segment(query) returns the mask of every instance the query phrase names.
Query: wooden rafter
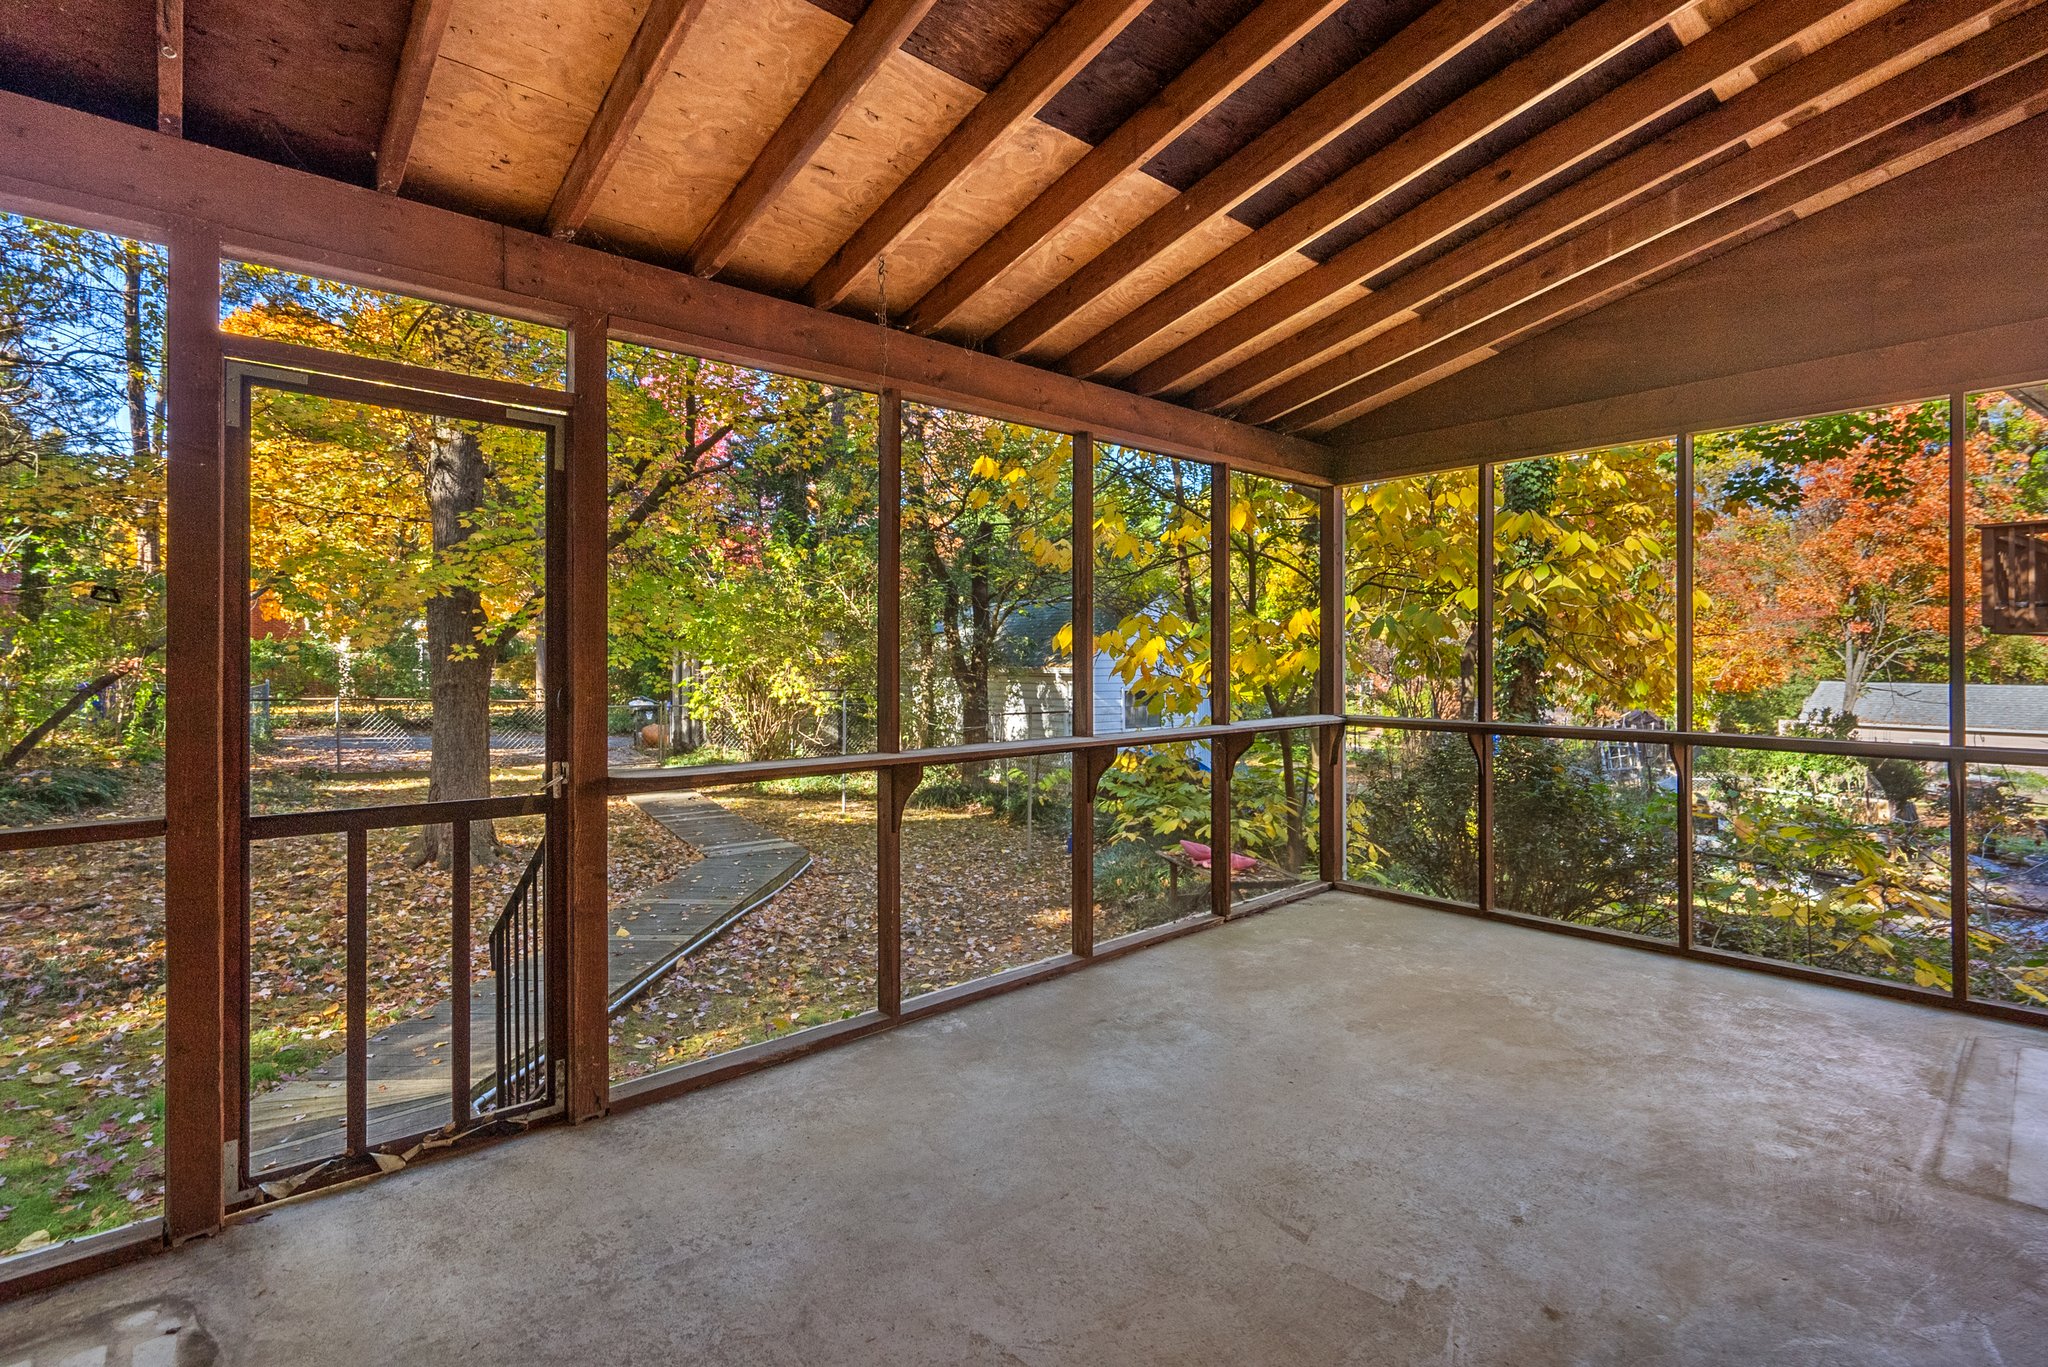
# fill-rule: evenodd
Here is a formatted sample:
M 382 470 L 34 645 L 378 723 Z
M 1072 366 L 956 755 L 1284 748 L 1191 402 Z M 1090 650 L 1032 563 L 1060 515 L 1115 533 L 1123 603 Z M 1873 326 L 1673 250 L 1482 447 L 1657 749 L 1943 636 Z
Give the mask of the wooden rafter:
M 1119 282 L 1244 202 L 1487 36 L 1524 7 L 1524 0 L 1450 0 L 1436 5 L 1199 181 L 1020 313 L 989 339 L 988 349 L 1006 357 L 1019 354 Z M 1695 0 L 1617 0 L 1606 8 L 1657 14 L 1652 25 Z M 1629 36 L 1639 36 L 1644 25 L 1633 25 Z
M 1483 333 L 1455 335 L 1301 409 L 1289 427 L 1325 432 L 1493 355 L 1564 318 L 1616 300 L 1652 281 L 1732 246 L 1785 226 L 2048 111 L 2048 61 L 2037 61 L 1936 110 L 1847 149 L 1798 174 L 1655 241 L 1649 247 L 1608 262 L 1554 290 L 1519 303 L 1489 319 Z
M 1726 103 L 1544 200 L 1506 222 L 1280 341 L 1270 343 L 1193 390 L 1189 401 L 1199 407 L 1227 407 L 1426 307 L 1433 301 L 1631 201 L 1645 189 L 1693 172 L 1767 134 L 1798 113 L 1827 105 L 1905 58 L 1930 56 L 1982 31 L 1990 16 L 2004 8 L 1994 0 L 1918 0 L 1794 63 Z M 1366 278 L 1382 259 L 1369 238 L 1267 297 L 1314 278 L 1303 294 Z M 1209 355 L 1228 355 L 1231 348 L 1205 335 L 1194 340 Z M 1257 329 L 1255 341 L 1285 324 L 1276 319 Z M 1245 328 L 1268 320 L 1262 315 L 1249 323 L 1227 320 L 1221 327 Z M 1159 365 L 1189 363 L 1191 356 L 1168 356 Z
M 1082 0 L 1064 15 L 889 196 L 804 287 L 804 298 L 815 307 L 836 307 L 894 243 L 913 230 L 940 197 L 985 158 L 992 149 L 1039 110 L 1144 9 L 1150 0 Z
M 1090 151 L 923 296 L 907 311 L 906 324 L 913 331 L 930 333 L 944 326 L 971 298 L 1068 223 L 1096 197 L 1124 175 L 1139 168 L 1345 3 L 1341 0 L 1265 0 L 1153 99 Z
M 687 257 L 687 267 L 694 275 L 713 276 L 726 264 L 748 230 L 805 165 L 888 56 L 895 52 L 932 7 L 936 0 L 872 0 L 868 6 L 697 239 Z
M 386 115 L 376 163 L 376 187 L 386 194 L 397 194 L 408 170 L 413 143 L 423 115 L 428 86 L 451 16 L 455 0 L 414 0 Z
M 1126 383 L 1142 392 L 1164 392 L 1206 367 L 1276 332 L 1361 280 L 1502 208 L 1565 169 L 1699 98 L 1727 76 L 1799 37 L 1835 12 L 1828 0 L 1786 0 L 1752 7 L 1651 68 L 1342 250 L 1325 263 L 1288 281 L 1139 369 Z M 1143 324 L 1146 336 L 1236 284 L 1232 278 L 1286 257 L 1350 216 L 1344 202 L 1359 203 L 1373 159 L 1322 193 L 1239 244 L 1244 262 L 1219 260 L 1161 299 Z M 1524 65 L 1542 60 L 1548 48 L 1524 58 Z M 1484 85 L 1466 100 L 1484 98 Z
M 1603 50 L 1608 11 L 1603 7 L 1256 231 L 1076 349 L 1061 364 L 1070 375 L 1093 375 L 1203 307 L 1295 255 L 1391 188 L 1408 181 L 1583 71 L 1586 49 Z M 1562 167 L 1667 113 L 1834 11 L 1824 0 L 1792 0 L 1753 8 L 1572 117 L 1544 131 L 1373 236 L 1385 243 L 1433 240 L 1511 200 Z M 1237 334 L 1213 328 L 1133 375 L 1131 384 L 1161 390 L 1200 366 L 1198 359 Z M 1217 327 L 1246 327 L 1276 315 L 1307 288 L 1297 286 L 1240 323 L 1235 315 Z
M 2025 117 L 2027 102 L 2043 94 L 2039 77 L 2048 64 L 2002 80 L 2048 53 L 2048 10 L 2035 9 L 1799 125 L 1757 148 L 1684 180 L 1581 235 L 1550 248 L 1414 320 L 1395 327 L 1263 396 L 1247 408 L 1247 419 L 1267 422 L 1291 416 L 1288 426 L 1331 426 L 1367 409 L 1380 391 L 1397 388 L 1413 375 L 1379 376 L 1454 337 L 1463 355 L 1474 356 L 1529 325 L 1526 317 L 1504 324 L 1501 317 L 1540 296 L 1554 296 L 1546 307 L 1564 311 L 1705 251 L 1847 181 L 1870 173 L 1962 128 L 1981 128 L 1980 137 Z M 1897 139 L 1905 151 L 1884 140 L 1894 129 L 1974 92 L 1959 109 Z M 1810 185 L 1797 185 L 1783 204 L 1773 190 L 1834 158 L 1837 169 Z M 1695 223 L 1728 209 L 1724 227 L 1690 232 Z M 1620 280 L 1597 274 L 1613 262 Z M 1640 251 L 1669 237 L 1676 239 L 1659 250 Z M 1426 374 L 1441 370 L 1441 359 L 1426 365 Z M 1846 155 L 1868 142 L 1879 145 Z
M 677 52 L 707 0 L 654 0 L 642 20 L 555 194 L 546 217 L 546 230 L 555 237 L 570 238 L 582 226 L 665 74 L 671 70 Z
M 183 0 L 157 0 L 155 30 L 156 34 L 158 131 L 169 136 L 183 136 L 184 73 L 183 66 L 185 26 Z

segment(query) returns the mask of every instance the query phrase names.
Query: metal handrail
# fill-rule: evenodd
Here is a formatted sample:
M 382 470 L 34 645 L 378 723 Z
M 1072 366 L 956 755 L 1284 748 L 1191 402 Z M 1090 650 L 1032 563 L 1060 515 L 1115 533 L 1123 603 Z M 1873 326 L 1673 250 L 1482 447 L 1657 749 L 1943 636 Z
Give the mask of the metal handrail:
M 544 919 L 547 840 L 541 841 L 490 932 L 489 945 L 496 990 L 495 1080 L 489 1097 L 494 1110 L 547 1101 L 548 1089 Z

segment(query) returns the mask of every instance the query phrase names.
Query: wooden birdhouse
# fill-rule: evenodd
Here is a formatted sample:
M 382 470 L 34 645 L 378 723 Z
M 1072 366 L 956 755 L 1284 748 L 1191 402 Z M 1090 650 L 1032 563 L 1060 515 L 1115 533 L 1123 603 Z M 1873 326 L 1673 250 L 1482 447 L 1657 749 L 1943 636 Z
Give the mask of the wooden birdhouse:
M 2048 635 L 2048 520 L 1980 524 L 1982 543 L 1982 617 L 1984 630 L 1992 634 Z

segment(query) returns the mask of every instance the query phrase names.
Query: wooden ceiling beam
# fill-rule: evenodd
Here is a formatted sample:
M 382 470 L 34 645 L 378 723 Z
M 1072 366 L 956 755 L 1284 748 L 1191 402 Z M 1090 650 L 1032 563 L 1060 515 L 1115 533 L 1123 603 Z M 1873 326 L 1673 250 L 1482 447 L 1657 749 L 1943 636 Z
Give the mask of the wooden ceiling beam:
M 156 0 L 156 33 L 158 131 L 168 136 L 179 137 L 183 135 L 184 76 L 183 67 L 185 25 L 183 0 Z
M 1118 283 L 1234 209 L 1494 31 L 1527 5 L 1527 0 L 1445 0 L 1429 10 L 1120 239 L 1021 312 L 989 338 L 988 349 L 1006 357 L 1018 355 Z M 1629 36 L 1602 49 L 1602 58 L 1696 0 L 1614 0 L 1603 10 L 1656 16 L 1645 23 L 1623 21 L 1613 26 Z
M 739 246 L 745 234 L 804 167 L 885 60 L 900 47 L 933 6 L 936 0 L 872 0 L 694 243 L 685 261 L 688 271 L 705 278 L 717 275 Z
M 1558 322 L 1608 304 L 1664 276 L 1793 223 L 2048 111 L 2048 62 L 2036 61 L 1959 99 L 1839 153 L 1763 191 L 1573 279 L 1561 288 L 1522 302 L 1488 320 L 1483 337 L 1468 334 L 1451 337 L 1299 410 L 1283 427 L 1324 433 L 1488 358 Z
M 1494 125 L 1497 108 L 1524 109 L 1582 71 L 1583 52 L 1600 43 L 1607 18 L 1604 6 L 1523 58 L 1075 349 L 1060 365 L 1068 374 L 1091 376 L 1232 289 L 1302 251 L 1385 193 L 1385 187 L 1405 184 Z M 1717 82 L 1826 19 L 1836 8 L 1825 0 L 1790 0 L 1754 7 L 1573 116 L 1542 132 L 1371 236 L 1382 251 L 1415 250 L 1498 208 L 1554 173 L 1708 91 Z M 1146 392 L 1159 392 L 1223 354 L 1253 327 L 1278 325 L 1294 315 L 1289 303 L 1315 287 L 1299 286 L 1251 313 L 1240 310 L 1137 372 L 1128 383 Z
M 2011 0 L 1914 0 L 1800 59 L 1709 112 L 1528 208 L 1524 212 L 1312 324 L 1265 346 L 1197 387 L 1187 401 L 1208 409 L 1234 405 L 1380 329 L 1412 317 L 1431 302 L 1631 201 L 1644 191 L 1702 167 L 1776 129 L 1794 116 L 1835 101 L 1877 73 L 1931 56 L 1982 32 Z M 1403 228 L 1400 220 L 1349 248 L 1151 366 L 1139 392 L 1161 392 L 1176 377 L 1273 335 L 1306 305 L 1377 274 L 1386 258 L 1374 240 Z M 1270 299 L 1291 311 L 1286 318 L 1261 309 Z M 1740 17 L 1780 8 L 1775 4 L 1756 6 Z M 1415 212 L 1432 213 L 1433 200 Z
M 1087 153 L 1017 215 L 920 298 L 904 316 L 909 330 L 928 334 L 946 325 L 979 291 L 1000 277 L 1032 250 L 1073 220 L 1094 198 L 1128 173 L 1140 168 L 1345 3 L 1341 0 L 1265 0 L 1164 88 L 1162 92 Z
M 919 224 L 935 202 L 1092 61 L 1147 5 L 1150 0 L 1079 0 L 1032 48 L 862 224 L 805 286 L 802 297 L 816 308 L 835 308 L 895 243 Z
M 376 163 L 376 188 L 383 193 L 397 194 L 407 174 L 412 148 L 423 114 L 429 82 L 452 15 L 454 0 L 414 0 L 385 118 Z
M 672 70 L 676 55 L 707 0 L 655 0 L 646 11 L 553 198 L 544 223 L 550 235 L 567 240 L 581 228 L 664 76 Z
M 1581 110 L 1555 124 L 1316 266 L 1294 277 L 1140 368 L 1125 383 L 1141 392 L 1163 393 L 1217 362 L 1292 325 L 1303 314 L 1367 276 L 1427 247 L 1499 210 L 1561 172 L 1711 92 L 1716 83 L 1825 23 L 1837 7 L 1826 0 L 1786 0 L 1781 4 L 1757 4 Z M 1308 247 L 1307 229 L 1343 221 L 1340 204 L 1321 206 L 1311 223 L 1291 225 L 1263 248 L 1275 258 Z
M 1455 337 L 1460 354 L 1471 357 L 1530 325 L 1527 314 L 1509 323 L 1501 317 L 1542 296 L 1551 318 L 1716 246 L 1822 193 L 1953 135 L 1975 132 L 1970 141 L 2020 121 L 2044 93 L 2042 55 L 2048 52 L 2048 9 L 2035 9 L 1822 114 L 1755 148 L 1687 179 L 1577 237 L 1563 241 L 1411 321 L 1378 333 L 1362 345 L 1274 389 L 1245 407 L 1244 421 L 1330 426 L 1366 410 L 1378 394 L 1414 379 L 1415 373 L 1381 376 Z M 1834 168 L 1808 182 L 1799 179 L 1825 164 Z M 1439 360 L 1425 365 L 1429 375 L 1445 374 Z M 1720 225 L 1699 226 L 1715 214 Z

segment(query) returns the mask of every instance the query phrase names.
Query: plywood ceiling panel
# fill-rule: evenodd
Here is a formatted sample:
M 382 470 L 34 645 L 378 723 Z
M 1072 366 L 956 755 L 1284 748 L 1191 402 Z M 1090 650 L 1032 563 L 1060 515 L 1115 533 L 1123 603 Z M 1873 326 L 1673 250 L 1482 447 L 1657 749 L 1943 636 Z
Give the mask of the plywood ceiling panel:
M 407 182 L 407 195 L 450 206 L 477 205 L 493 217 L 531 227 L 540 221 L 588 121 L 589 111 L 461 62 L 441 61 L 431 77 Z
M 1135 348 L 1103 372 L 1112 379 L 1121 379 L 1168 353 L 1297 276 L 1313 268 L 1316 262 L 1300 253 L 1289 253 L 1240 281 Z
M 661 259 L 679 257 L 704 228 L 848 32 L 851 25 L 804 0 L 708 0 L 594 204 L 588 223 L 589 237 L 617 242 Z
M 153 7 L 126 0 L 61 0 L 57 3 L 0 3 L 0 89 L 147 126 L 154 126 L 156 107 Z
M 1250 233 L 1251 229 L 1226 216 L 1217 216 L 1139 268 L 1129 273 L 1044 336 L 1031 350 L 1032 355 L 1061 356 Z
M 459 0 L 430 81 L 409 171 L 409 193 L 454 206 L 473 201 L 514 222 L 531 226 L 544 214 L 640 20 L 646 0 Z
M 183 76 L 186 135 L 278 162 L 362 183 L 369 183 L 410 12 L 408 0 L 363 0 L 342 7 L 316 0 L 187 0 Z M 151 3 L 134 3 L 136 10 L 153 11 Z
M 957 314 L 944 334 L 960 339 L 980 339 L 1015 315 L 1177 195 L 1176 189 L 1142 171 L 1131 171 L 1094 198 L 1060 230 L 1045 239 L 978 294 Z
M 940 0 L 903 46 L 905 52 L 984 92 L 991 90 L 1034 43 L 1072 6 L 1072 0 Z
M 783 292 L 800 287 L 944 138 L 982 97 L 982 91 L 900 50 L 888 57 L 815 155 L 752 228 L 722 277 Z
M 888 313 L 898 315 L 990 236 L 1003 223 L 1012 218 L 1086 153 L 1088 145 L 1044 123 L 1028 119 L 998 144 L 938 202 L 931 212 L 885 255 Z M 849 310 L 872 317 L 883 311 L 882 291 L 871 277 L 849 292 Z

